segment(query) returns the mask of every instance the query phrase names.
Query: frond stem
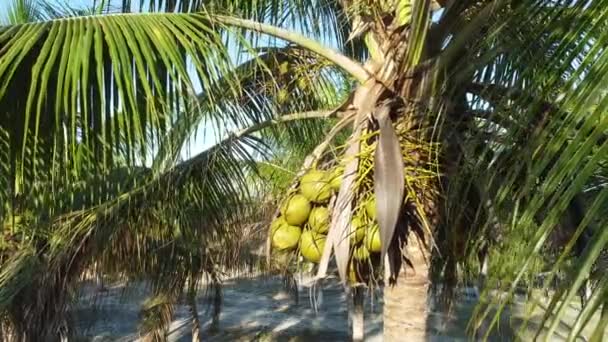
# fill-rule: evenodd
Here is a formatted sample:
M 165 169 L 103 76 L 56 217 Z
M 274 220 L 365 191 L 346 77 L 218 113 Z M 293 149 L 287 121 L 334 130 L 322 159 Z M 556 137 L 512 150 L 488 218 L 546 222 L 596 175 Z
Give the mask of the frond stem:
M 298 45 L 319 55 L 329 60 L 347 72 L 361 83 L 363 83 L 371 77 L 367 70 L 361 64 L 330 48 L 324 46 L 315 40 L 294 32 L 271 25 L 245 19 L 218 15 L 214 15 L 209 18 L 213 21 L 226 25 L 238 27 L 273 36 Z
M 330 110 L 325 111 L 315 111 L 303 112 L 291 114 L 284 115 L 280 117 L 264 121 L 259 123 L 237 131 L 229 133 L 228 137 L 222 140 L 233 139 L 237 139 L 249 134 L 253 133 L 268 127 L 278 124 L 286 123 L 291 121 L 311 119 L 320 118 L 327 118 L 331 117 L 334 112 Z

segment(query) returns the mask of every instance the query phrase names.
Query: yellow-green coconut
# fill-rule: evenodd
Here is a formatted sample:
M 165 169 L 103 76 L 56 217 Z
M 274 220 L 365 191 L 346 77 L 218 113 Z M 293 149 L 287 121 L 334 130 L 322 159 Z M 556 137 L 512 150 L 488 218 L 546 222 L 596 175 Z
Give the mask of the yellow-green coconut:
M 364 239 L 366 231 L 365 230 L 365 224 L 361 218 L 357 216 L 356 216 L 352 218 L 351 222 L 350 235 L 351 243 L 355 244 L 359 243 Z
M 285 89 L 280 89 L 277 95 L 277 102 L 283 104 L 281 103 L 285 103 L 288 99 L 290 95 L 288 91 Z
M 359 260 L 360 261 L 364 261 L 370 258 L 370 253 L 368 250 L 365 246 L 359 246 L 361 247 L 356 248 L 353 255 L 355 259 Z
M 357 277 L 358 272 L 357 272 L 353 263 L 352 262 L 349 268 L 349 280 L 351 284 L 355 284 L 358 283 L 358 275 Z
M 322 234 L 310 230 L 306 230 L 301 234 L 300 241 L 300 251 L 303 257 L 307 260 L 314 263 L 318 263 L 320 260 L 322 255 L 326 240 L 326 236 Z
M 273 247 L 279 250 L 291 249 L 297 246 L 301 236 L 301 228 L 296 226 L 288 225 L 287 224 L 278 227 L 272 234 L 272 243 Z
M 317 170 L 311 170 L 301 178 L 300 185 L 300 191 L 306 198 L 312 202 L 319 203 L 323 203 L 327 201 L 331 196 L 332 191 L 329 182 L 329 177 L 325 171 Z
M 312 209 L 309 217 L 308 222 L 312 230 L 321 233 L 325 233 L 329 230 L 330 214 L 329 210 L 325 207 L 316 207 Z
M 371 196 L 367 201 L 365 205 L 365 209 L 368 216 L 370 218 L 375 220 L 377 216 L 376 211 L 377 209 L 376 204 L 376 200 L 375 196 Z
M 271 225 L 270 226 L 270 232 L 273 233 L 280 227 L 284 225 L 288 225 L 283 216 L 279 216 L 279 217 L 272 221 Z
M 342 183 L 344 170 L 342 167 L 338 167 L 336 168 L 335 168 L 330 177 L 330 186 L 333 190 L 338 191 Z
M 381 242 L 379 229 L 378 225 L 375 225 L 369 229 L 366 233 L 364 240 L 364 244 L 369 251 L 374 252 L 376 253 L 381 252 Z
M 311 210 L 311 205 L 308 199 L 302 195 L 296 194 L 287 200 L 281 209 L 281 213 L 285 220 L 289 225 L 299 226 L 307 221 Z
M 178 226 L 176 226 L 173 231 L 173 238 L 175 239 L 179 239 L 183 236 L 181 228 Z

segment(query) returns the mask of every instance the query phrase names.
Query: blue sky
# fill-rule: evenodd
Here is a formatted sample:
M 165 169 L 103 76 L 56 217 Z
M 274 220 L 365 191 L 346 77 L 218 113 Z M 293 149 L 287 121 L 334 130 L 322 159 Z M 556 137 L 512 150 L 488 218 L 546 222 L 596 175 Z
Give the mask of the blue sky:
M 12 3 L 12 0 L 0 0 L 0 23 L 2 23 L 6 22 L 7 12 L 10 6 L 10 3 Z
M 81 0 L 50 0 L 52 1 L 45 1 L 52 4 L 68 4 L 75 7 L 81 7 L 89 5 L 93 3 L 93 1 Z M 7 17 L 7 13 L 11 5 L 16 0 L 0 0 L 0 23 L 5 22 Z M 40 0 L 40 2 L 44 2 L 44 0 Z

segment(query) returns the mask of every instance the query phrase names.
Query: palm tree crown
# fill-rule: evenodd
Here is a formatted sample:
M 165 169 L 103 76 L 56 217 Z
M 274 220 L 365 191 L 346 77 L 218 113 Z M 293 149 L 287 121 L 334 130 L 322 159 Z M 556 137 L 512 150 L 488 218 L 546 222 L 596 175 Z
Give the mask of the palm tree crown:
M 345 177 L 328 199 L 332 217 L 317 271 L 323 277 L 333 256 L 345 284 L 355 264 L 355 283 L 375 284 L 386 257 L 390 282 L 399 281 L 400 270 L 430 260 L 429 277 L 448 288 L 456 286 L 459 265 L 470 271 L 480 250 L 490 256 L 487 291 L 499 289 L 509 294 L 480 309 L 477 318 L 496 323 L 499 316 L 488 317 L 497 304 L 503 309 L 519 285 L 529 284 L 540 270 L 567 275 L 556 288 L 545 317 L 550 339 L 569 303 L 594 270 L 608 242 L 606 226 L 608 141 L 606 21 L 608 4 L 605 0 L 567 1 L 465 1 L 397 0 L 375 1 L 327 0 L 187 1 L 93 2 L 91 11 L 37 5 L 31 1 L 16 0 L 7 25 L 0 26 L 0 219 L 3 223 L 0 251 L 0 321 L 24 339 L 39 340 L 66 333 L 66 306 L 81 274 L 96 262 L 107 272 L 150 279 L 156 298 L 176 298 L 202 275 L 218 277 L 218 265 L 241 265 L 239 230 L 248 224 L 280 217 L 278 208 L 300 188 L 308 170 L 339 170 Z M 345 237 L 371 197 L 375 198 L 380 249 L 363 268 L 364 242 Z M 608 273 L 598 273 L 593 291 L 572 327 L 571 339 L 579 335 L 594 313 L 606 308 Z M 180 159 L 183 148 L 200 126 L 219 136 L 209 148 L 185 160 Z M 278 193 L 265 186 L 263 164 L 293 171 Z M 592 336 L 599 341 L 608 321 L 605 313 Z M 553 244 L 556 232 L 567 232 L 564 244 Z M 578 253 L 571 253 L 581 236 L 588 236 Z M 300 249 L 288 252 L 298 258 Z

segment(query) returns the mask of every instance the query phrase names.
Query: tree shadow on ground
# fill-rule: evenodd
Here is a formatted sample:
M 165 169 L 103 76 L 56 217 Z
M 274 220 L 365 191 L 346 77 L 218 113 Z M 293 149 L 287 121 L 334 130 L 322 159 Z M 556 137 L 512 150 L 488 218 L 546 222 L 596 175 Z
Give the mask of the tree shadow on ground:
M 350 333 L 347 296 L 341 286 L 335 278 L 330 278 L 313 287 L 309 279 L 300 279 L 297 304 L 293 294 L 286 292 L 281 276 L 256 276 L 227 279 L 223 285 L 223 302 L 218 329 L 212 332 L 211 306 L 204 295 L 198 298 L 199 312 L 203 334 L 202 338 L 206 341 L 350 341 Z M 146 297 L 145 286 L 140 284 L 131 289 L 126 297 L 121 295 L 125 290 L 124 286 L 110 286 L 107 293 L 95 298 L 91 295 L 83 297 L 73 312 L 80 333 L 93 340 L 132 341 L 137 339 L 137 328 L 139 321 L 139 310 Z M 366 341 L 382 341 L 382 304 L 380 296 L 375 295 L 372 302 L 370 295 L 366 301 Z M 191 326 L 189 322 L 189 307 L 179 304 L 175 308 L 174 320 L 169 337 L 170 341 L 191 341 Z
M 204 341 L 351 341 L 348 309 L 350 300 L 336 278 L 329 278 L 314 288 L 308 278 L 299 279 L 298 301 L 285 289 L 282 278 L 277 276 L 252 276 L 227 279 L 223 286 L 223 303 L 218 330 L 212 331 L 212 308 L 209 300 L 201 293 L 197 301 Z M 138 338 L 139 311 L 148 292 L 143 284 L 127 287 L 123 285 L 109 286 L 107 292 L 95 296 L 90 284 L 85 284 L 83 293 L 85 294 L 72 312 L 80 332 L 88 341 L 134 341 Z M 477 302 L 477 298 L 460 298 L 455 301 L 454 309 L 448 320 L 441 314 L 436 315 L 432 312 L 428 317 L 430 329 L 428 341 L 464 341 L 479 340 L 483 335 L 483 329 L 477 338 L 468 334 L 466 329 Z M 534 312 L 529 321 L 523 335 L 516 335 L 524 320 L 525 312 L 522 299 L 518 299 L 503 312 L 497 328 L 489 336 L 490 341 L 532 340 L 542 321 L 542 311 Z M 373 297 L 368 294 L 365 303 L 365 331 L 366 341 L 382 341 L 382 315 L 383 305 L 381 291 L 376 290 Z M 174 321 L 170 329 L 169 341 L 191 342 L 191 330 L 189 308 L 180 302 L 175 308 Z M 552 341 L 566 340 L 569 326 L 580 308 L 571 307 L 567 321 L 561 323 Z M 586 332 L 595 327 L 597 318 L 593 318 Z

